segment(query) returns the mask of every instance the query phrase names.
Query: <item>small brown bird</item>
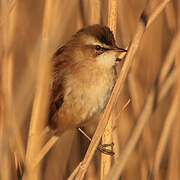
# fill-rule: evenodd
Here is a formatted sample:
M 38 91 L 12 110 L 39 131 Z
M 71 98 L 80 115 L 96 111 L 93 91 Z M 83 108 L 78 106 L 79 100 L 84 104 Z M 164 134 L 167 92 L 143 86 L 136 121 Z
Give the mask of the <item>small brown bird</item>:
M 49 124 L 52 129 L 57 130 L 60 134 L 69 129 L 76 128 L 82 126 L 93 119 L 94 117 L 102 112 L 109 98 L 116 80 L 115 62 L 120 60 L 118 57 L 119 54 L 127 51 L 125 49 L 117 47 L 113 34 L 108 27 L 100 25 L 93 25 L 82 29 L 75 34 L 70 41 L 56 51 L 52 59 L 53 67 L 52 90 L 52 94 L 50 104 Z

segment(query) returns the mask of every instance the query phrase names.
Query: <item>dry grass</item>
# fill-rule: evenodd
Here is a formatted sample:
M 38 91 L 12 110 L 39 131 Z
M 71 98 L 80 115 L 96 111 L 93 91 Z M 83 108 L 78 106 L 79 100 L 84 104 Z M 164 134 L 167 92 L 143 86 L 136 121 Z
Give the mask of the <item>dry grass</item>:
M 178 141 L 180 132 L 179 112 L 180 92 L 180 82 L 178 78 L 180 70 L 180 0 L 151 0 L 147 1 L 103 0 L 81 0 L 25 1 L 21 2 L 1 0 L 0 9 L 0 96 L 0 159 L 1 165 L 0 180 L 16 180 L 24 173 L 23 179 L 27 180 L 72 179 L 117 179 L 121 176 L 122 180 L 151 179 L 163 180 L 180 179 L 180 160 L 179 156 L 180 146 Z M 57 47 L 65 43 L 81 26 L 96 23 L 101 23 L 109 26 L 116 36 L 118 46 L 129 48 L 122 69 L 118 66 L 119 77 L 103 115 L 97 126 L 86 127 L 86 131 L 94 135 L 88 148 L 86 141 L 76 132 L 66 132 L 60 139 L 53 137 L 49 142 L 46 127 L 47 106 L 49 95 L 50 66 L 48 60 Z M 103 143 L 115 142 L 115 154 L 114 159 L 96 152 L 96 148 L 104 132 Z

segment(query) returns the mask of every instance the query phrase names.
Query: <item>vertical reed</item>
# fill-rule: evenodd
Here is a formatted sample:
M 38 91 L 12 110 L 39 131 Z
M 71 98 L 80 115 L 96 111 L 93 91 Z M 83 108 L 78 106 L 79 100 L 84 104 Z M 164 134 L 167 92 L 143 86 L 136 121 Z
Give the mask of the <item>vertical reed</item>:
M 179 136 L 179 80 L 179 57 L 180 0 L 160 0 L 162 1 L 149 0 L 147 5 L 145 1 L 88 0 L 90 1 L 80 0 L 28 1 L 13 1 L 1 0 L 0 5 L 0 131 L 0 160 L 1 164 L 0 179 L 15 180 L 19 178 L 40 180 L 59 179 L 91 179 L 95 180 L 102 179 L 118 179 L 120 175 L 123 180 L 131 179 L 135 180 L 152 178 L 161 180 L 168 179 L 180 179 L 180 160 L 178 156 L 180 146 L 178 142 Z M 130 43 L 123 67 L 109 102 L 100 121 L 91 143 L 84 157 L 85 148 L 78 135 L 73 142 L 74 133 L 69 132 L 60 138 L 54 136 L 47 142 L 46 116 L 48 112 L 47 106 L 49 95 L 50 69 L 49 59 L 53 52 L 64 43 L 79 29 L 86 25 L 100 23 L 109 26 L 116 36 L 118 46 Z M 114 150 L 116 154 L 114 159 L 106 155 L 102 155 L 95 150 L 104 132 L 102 143 L 115 143 Z M 126 105 L 119 111 L 125 102 Z M 132 103 L 127 102 L 128 98 Z M 88 170 L 88 176 L 85 175 Z
M 109 0 L 108 3 L 108 25 L 111 30 L 115 36 L 116 39 L 116 32 L 117 14 L 117 0 Z M 102 137 L 102 144 L 111 144 L 113 141 L 112 135 L 113 131 L 113 122 L 114 112 L 113 112 L 107 124 L 106 128 Z M 111 167 L 112 156 L 108 156 L 102 153 L 101 158 L 101 180 L 103 180 L 105 178 L 109 171 Z M 117 142 L 116 144 L 115 142 L 115 146 L 118 146 Z M 117 153 L 116 151 L 115 153 Z

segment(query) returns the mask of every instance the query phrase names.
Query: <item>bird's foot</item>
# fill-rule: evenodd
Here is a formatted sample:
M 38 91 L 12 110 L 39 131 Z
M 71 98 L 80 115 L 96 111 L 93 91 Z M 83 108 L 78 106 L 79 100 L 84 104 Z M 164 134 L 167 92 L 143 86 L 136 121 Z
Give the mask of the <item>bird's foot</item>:
M 99 144 L 98 148 L 97 149 L 101 152 L 107 155 L 109 155 L 113 156 L 115 154 L 113 150 L 107 148 L 107 147 L 111 147 L 111 149 L 114 145 L 113 141 L 111 144 Z
M 113 150 L 107 148 L 107 147 L 111 147 L 111 149 L 114 145 L 113 141 L 111 144 L 99 144 L 97 148 L 100 152 L 104 153 L 104 154 L 113 156 L 115 154 Z M 82 132 L 80 133 L 82 134 L 91 142 L 92 139 L 80 128 L 78 128 L 78 131 Z

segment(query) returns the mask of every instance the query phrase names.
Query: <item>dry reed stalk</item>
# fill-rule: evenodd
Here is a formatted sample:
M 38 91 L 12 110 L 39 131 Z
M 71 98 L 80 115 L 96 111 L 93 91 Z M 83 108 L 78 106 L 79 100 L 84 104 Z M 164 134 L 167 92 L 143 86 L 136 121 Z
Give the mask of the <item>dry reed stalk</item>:
M 6 23 L 11 13 L 15 6 L 16 2 L 14 1 L 12 1 L 8 3 L 8 8 L 6 13 L 3 17 L 2 15 L 3 18 L 0 20 L 0 26 L 3 26 L 4 23 Z M 2 7 L 3 7 L 3 6 L 2 5 Z
M 37 166 L 39 163 L 44 157 L 48 152 L 55 144 L 58 141 L 59 137 L 60 136 L 52 136 L 48 141 L 41 149 L 38 153 L 33 163 L 33 167 Z M 39 141 L 40 140 L 46 137 L 47 135 L 51 130 L 47 128 L 45 128 L 41 134 L 40 132 L 40 137 Z M 53 12 L 54 14 L 52 15 L 56 16 L 56 13 L 54 12 L 58 12 L 58 7 L 60 6 L 59 1 L 56 1 L 53 8 Z M 55 25 L 57 24 L 52 24 L 53 28 L 51 29 L 54 30 L 55 33 L 53 34 L 57 34 L 57 27 Z M 74 0 L 73 2 L 73 8 L 76 4 Z M 68 6 L 67 4 L 69 3 L 66 3 L 66 6 Z M 51 39 L 57 38 L 55 37 Z M 70 8 L 69 12 L 71 10 Z M 61 32 L 62 34 L 64 33 L 62 32 Z
M 136 117 L 138 115 L 141 109 L 143 102 L 142 93 L 143 95 L 142 89 L 139 85 L 136 78 L 134 73 L 131 71 L 128 76 L 128 83 L 129 87 L 130 95 L 131 98 L 133 111 Z
M 178 87 L 176 87 L 176 90 L 174 92 L 174 96 L 173 101 L 172 103 L 169 111 L 164 124 L 160 139 L 158 144 L 157 149 L 155 156 L 155 159 L 153 173 L 154 177 L 156 177 L 159 172 L 160 165 L 162 158 L 164 152 L 167 144 L 167 142 L 169 138 L 170 132 L 175 119 L 176 115 L 178 111 L 180 98 L 180 88 Z
M 111 167 L 112 156 L 101 153 L 101 174 L 100 172 L 101 177 L 100 175 L 101 180 L 105 180 L 104 179 L 108 173 Z M 102 144 L 108 144 L 112 143 L 112 132 L 113 126 L 112 122 L 113 120 L 113 116 L 111 115 L 107 124 L 106 128 L 102 137 Z
M 141 160 L 140 171 L 141 176 L 140 179 L 144 180 L 148 180 L 148 175 L 147 177 L 148 173 L 148 169 L 147 164 L 145 160 Z
M 2 179 L 11 180 L 12 178 L 12 171 L 11 167 L 12 165 L 11 156 L 9 144 L 4 143 L 4 142 L 0 142 L 1 143 L 3 143 L 3 146 L 5 147 L 1 148 L 2 149 L 0 150 L 5 152 L 0 154 L 1 156 L 1 163 L 3 163 L 3 165 L 0 172 L 0 179 Z M 3 132 L 4 136 L 0 137 L 2 138 L 6 138 L 8 137 L 6 133 Z M 15 179 L 17 178 L 15 177 L 14 177 Z
M 170 180 L 176 179 L 178 178 L 179 180 L 180 176 L 180 173 L 179 168 L 180 170 L 180 166 L 179 157 L 178 159 L 180 148 L 179 143 L 180 135 L 179 137 L 180 133 L 180 122 L 179 115 L 180 117 L 180 113 L 179 111 L 176 115 L 176 120 L 173 125 L 172 129 L 172 133 L 170 141 L 170 145 L 171 149 L 170 147 L 169 160 L 170 158 L 168 165 L 167 179 Z
M 16 171 L 19 167 L 20 169 L 23 167 L 20 167 L 20 163 L 24 162 L 25 152 L 24 143 L 23 145 L 22 137 L 20 133 L 21 132 L 19 128 L 20 128 L 19 124 L 14 111 L 13 97 L 12 88 L 13 81 L 14 69 L 15 66 L 13 52 L 14 54 L 12 47 L 13 47 L 14 29 L 16 21 L 17 10 L 15 4 L 15 2 L 17 6 L 17 2 L 13 1 L 12 1 L 10 6 L 10 10 L 8 26 L 8 30 L 9 46 L 9 50 L 7 62 L 8 62 L 8 73 L 7 71 L 8 76 L 7 85 L 8 91 L 8 95 L 11 112 L 9 115 L 9 116 L 11 123 L 9 123 L 9 131 L 10 131 L 12 135 L 10 141 L 11 150 L 13 153 L 17 162 Z
M 119 158 L 118 162 L 115 163 L 110 173 L 107 177 L 106 179 L 118 179 L 128 159 L 130 155 L 133 151 L 138 140 L 145 125 L 148 120 L 150 115 L 151 115 L 153 106 L 153 99 L 155 98 L 154 94 L 156 93 L 152 89 L 146 101 L 146 103 L 141 114 L 138 119 L 137 124 L 130 139 L 127 144 L 124 150 Z M 147 26 L 147 28 L 150 24 L 157 16 L 163 9 L 168 2 L 167 0 L 166 3 L 164 2 L 157 7 L 151 14 L 149 17 L 150 18 L 146 17 L 148 19 Z M 146 13 L 148 10 L 148 5 L 144 14 L 144 15 L 148 15 Z M 143 31 L 142 32 L 143 34 Z M 127 55 L 128 57 L 128 54 Z
M 176 18 L 175 11 L 175 10 L 173 6 L 173 2 L 168 3 L 170 4 L 165 8 L 165 12 L 168 28 L 169 28 L 171 32 L 175 32 L 176 28 L 177 28 L 176 25 L 176 20 L 175 16 Z
M 76 145 L 75 146 L 74 142 L 72 147 L 72 142 L 74 139 L 74 135 L 73 131 L 68 131 L 70 132 L 66 132 L 63 134 L 62 135 L 57 143 L 51 151 L 49 152 L 45 158 L 45 164 L 46 162 L 45 171 L 48 171 L 44 173 L 43 174 L 43 178 L 41 178 L 45 180 L 54 179 L 59 179 L 57 180 L 63 179 L 67 179 L 66 171 L 71 171 L 71 167 L 69 166 L 73 166 L 74 168 L 73 162 L 70 160 L 76 161 L 76 158 L 79 160 L 75 153 L 74 153 Z M 74 163 L 77 164 L 76 162 Z M 52 176 L 53 174 L 53 178 Z
M 161 87 L 161 94 L 159 94 L 159 96 L 157 98 L 157 102 L 160 102 L 165 96 L 169 90 L 169 86 L 170 88 L 174 83 L 176 79 L 179 72 L 178 73 L 178 69 L 174 69 L 174 70 L 171 74 L 171 75 L 167 77 L 166 84 L 163 85 L 164 88 L 162 89 Z
M 38 164 L 44 157 L 47 153 L 58 140 L 59 138 L 59 136 L 52 136 L 51 138 L 43 147 L 35 158 L 33 163 L 33 167 L 36 167 Z
M 117 159 L 118 159 L 120 151 L 119 144 L 119 140 L 118 131 L 117 124 L 119 124 L 120 115 L 122 114 L 122 113 L 127 107 L 131 101 L 130 98 L 123 106 L 119 112 L 117 114 L 115 118 L 113 118 L 113 122 L 115 122 L 113 125 L 113 141 L 115 145 L 114 148 L 114 153 L 115 151 L 114 157 L 115 162 Z
M 40 150 L 42 144 L 37 142 L 38 135 L 40 132 L 45 126 L 45 116 L 47 111 L 48 101 L 49 89 L 50 83 L 49 85 L 50 77 L 50 64 L 49 66 L 50 53 L 48 47 L 48 40 L 50 20 L 51 15 L 52 11 L 52 2 L 47 0 L 45 4 L 44 15 L 42 33 L 42 40 L 40 52 L 39 69 L 38 73 L 36 89 L 35 96 L 32 113 L 32 116 L 30 124 L 29 134 L 27 148 L 25 160 L 25 166 L 26 170 L 23 177 L 23 180 L 39 180 L 40 176 L 40 166 L 33 167 L 33 162 L 35 159 L 36 155 Z
M 113 160 L 116 161 L 119 156 L 120 152 L 119 141 L 118 129 L 116 128 L 114 128 L 112 132 L 112 137 L 114 145 L 113 148 L 114 153 Z M 113 121 L 115 120 L 114 116 L 113 119 L 110 121 L 116 122 L 117 125 L 117 121 Z
M 119 118 L 121 114 L 127 107 L 131 101 L 131 99 L 129 99 L 123 106 L 119 112 L 117 114 L 115 118 L 115 122 L 118 121 Z M 115 126 L 112 128 L 116 128 L 116 124 Z
M 179 83 L 180 83 L 178 79 L 176 79 L 177 81 L 174 94 L 174 98 L 170 109 L 166 119 L 164 125 L 161 135 L 158 145 L 157 150 L 155 156 L 153 171 L 154 177 L 159 171 L 160 165 L 162 158 L 162 156 L 165 150 L 165 147 L 167 143 L 172 125 L 173 121 L 174 122 L 176 114 L 178 110 L 178 106 L 179 104 L 178 99 L 180 99 L 180 90 L 178 82 Z M 171 44 L 170 50 L 169 51 L 164 65 L 162 69 L 162 77 L 160 74 L 161 80 L 160 78 L 160 82 L 163 82 L 165 77 L 166 77 L 170 69 L 177 51 L 179 48 L 180 34 L 180 30 L 175 36 Z M 175 67 L 177 68 L 177 73 L 178 75 L 180 71 L 179 67 Z
M 135 119 L 137 118 L 140 113 L 143 106 L 145 97 L 144 98 L 143 90 L 140 86 L 134 73 L 131 71 L 128 76 L 129 89 L 131 98 L 132 100 L 132 106 L 134 114 Z M 141 141 L 141 148 L 137 151 L 139 157 L 142 157 L 143 152 L 144 153 L 153 152 L 153 143 L 154 143 L 150 126 L 148 126 L 144 131 L 142 134 Z M 144 159 L 142 159 L 140 165 L 140 169 L 141 169 L 140 173 L 141 175 L 141 179 L 146 179 L 148 174 L 147 161 Z M 148 142 L 147 144 L 147 140 L 148 138 Z
M 161 2 L 151 13 L 148 20 L 146 27 L 148 28 L 159 14 L 160 14 L 165 7 L 166 7 L 167 3 L 168 3 L 172 0 L 165 0 Z M 151 3 L 151 1 L 148 2 Z
M 165 62 L 162 68 L 160 76 L 159 86 L 162 86 L 162 81 L 163 83 L 166 77 L 166 83 L 162 89 L 161 87 L 161 92 L 158 97 L 157 102 L 159 103 L 163 98 L 166 94 L 169 89 L 177 78 L 178 73 L 179 73 L 178 69 L 174 69 L 172 73 L 171 72 L 171 76 L 167 77 L 168 74 L 174 61 L 173 62 L 174 54 L 177 50 L 178 46 L 177 45 L 177 41 L 178 43 L 180 39 L 176 36 L 171 44 L 170 49 L 166 57 Z M 159 171 L 159 167 L 162 157 L 167 140 L 170 129 L 171 126 L 170 126 L 173 120 L 172 118 L 168 120 L 164 127 L 164 132 L 162 135 L 161 141 L 158 145 L 158 149 L 156 152 L 155 160 L 154 165 L 153 171 L 155 171 L 154 174 L 156 174 L 155 177 L 157 177 L 157 174 Z M 167 126 L 168 123 L 168 128 Z
M 179 140 L 180 136 L 180 121 L 179 116 L 180 118 L 180 112 L 178 111 L 176 115 L 176 119 L 174 123 L 172 128 L 172 132 L 170 142 L 170 146 L 169 161 L 168 167 L 167 178 L 168 180 L 180 178 L 180 170 L 179 172 L 180 167 L 180 163 L 178 158 L 180 149 Z M 180 31 L 180 1 L 177 1 L 177 17 L 176 19 L 177 23 L 177 27 Z M 177 67 L 180 68 L 180 50 L 179 50 L 176 55 L 176 59 L 175 62 Z M 176 86 L 180 86 L 180 84 L 176 84 L 178 85 Z M 177 81 L 180 83 L 179 80 Z M 175 15 L 174 16 L 175 18 Z M 180 47 L 180 44 L 179 45 Z
M 91 0 L 90 3 L 90 8 L 91 6 L 90 11 L 91 9 L 90 15 L 90 19 L 89 17 L 90 21 L 90 24 L 99 24 L 100 22 L 101 8 L 101 1 L 99 0 Z
M 118 179 L 130 155 L 133 151 L 138 140 L 147 121 L 149 118 L 149 117 L 153 111 L 153 107 L 155 98 L 155 89 L 153 88 L 149 94 L 146 100 L 146 102 L 140 115 L 137 121 L 137 123 L 131 136 L 131 137 L 127 143 L 118 160 L 113 166 L 112 169 L 106 179 Z M 170 90 L 171 86 L 167 86 L 168 81 L 165 81 L 161 87 L 161 90 L 168 87 Z M 169 75 L 172 76 L 173 74 Z M 177 76 L 176 77 L 177 79 Z M 161 91 L 160 92 L 161 94 Z
M 126 77 L 128 72 L 134 56 L 137 50 L 141 39 L 145 29 L 144 22 L 140 21 L 137 27 L 136 32 L 133 39 L 129 49 L 127 55 L 125 59 L 125 62 L 122 69 L 118 79 L 112 93 L 109 101 L 106 107 L 102 118 L 99 123 L 90 145 L 84 159 L 81 163 L 79 170 L 75 179 L 79 179 L 78 180 L 83 178 L 87 170 L 87 168 L 89 164 L 96 149 L 104 130 L 106 126 L 112 110 L 115 103 L 123 86 L 123 83 Z M 147 28 L 159 14 L 163 9 L 165 6 L 169 1 L 170 0 L 165 0 L 167 1 L 163 1 L 152 13 L 147 23 Z M 146 18 L 143 15 L 143 21 L 145 19 L 146 21 Z M 149 102 L 151 100 L 150 98 Z
M 176 116 L 176 118 L 172 128 L 172 132 L 171 136 L 170 145 L 171 148 L 170 149 L 169 157 L 170 161 L 168 165 L 169 166 L 167 174 L 168 179 L 175 179 L 180 178 L 180 174 L 179 170 L 180 166 L 179 159 L 176 157 L 178 157 L 180 148 L 178 140 L 179 140 L 180 129 L 180 125 L 179 116 L 180 115 L 179 111 L 177 111 Z M 180 49 L 177 53 L 176 58 L 176 65 L 179 70 L 180 68 Z M 176 88 L 180 91 L 180 80 L 178 79 L 177 78 L 176 86 L 177 86 Z M 175 100 L 180 102 L 180 98 L 178 99 Z M 179 4 L 179 9 L 180 7 L 180 2 Z M 179 19 L 180 19 L 180 17 L 176 18 Z M 180 92 L 176 92 L 177 93 L 179 93 L 180 95 Z M 180 29 L 180 26 L 179 27 Z M 180 47 L 180 44 L 179 45 Z
M 79 20 L 77 24 L 77 27 L 80 28 L 81 28 L 86 25 L 85 13 L 84 10 L 83 3 L 84 1 L 83 0 L 79 0 L 79 19 L 78 17 Z
M 177 27 L 180 28 L 180 1 L 177 1 Z
M 179 47 L 178 41 L 179 43 L 180 39 L 180 32 L 178 32 L 177 34 L 176 32 L 176 37 L 174 37 L 174 39 L 171 44 L 171 48 L 170 46 L 171 51 L 168 51 L 168 52 L 165 62 L 166 62 L 163 66 L 162 71 L 159 78 L 159 83 L 161 84 L 165 79 L 173 63 L 174 63 L 173 58 Z
M 0 144 L 0 156 L 1 162 L 3 165 L 1 166 L 0 173 L 0 179 L 2 179 L 11 180 L 12 178 L 12 168 L 11 170 L 12 166 L 12 155 L 10 149 L 9 140 L 8 142 L 9 137 L 9 134 L 8 134 L 6 126 L 4 126 L 4 122 L 2 122 L 1 125 L 2 133 L 1 131 Z M 4 118 L 5 116 L 1 114 L 1 118 Z M 4 113 L 4 111 L 1 112 Z M 16 178 L 15 175 L 14 177 Z
M 171 80 L 171 85 L 168 85 L 171 86 L 173 82 L 173 84 L 175 79 L 176 79 L 176 74 L 174 73 L 174 71 L 172 73 L 174 73 L 174 78 L 171 78 L 172 80 Z M 160 94 L 161 97 L 162 93 Z M 70 14 L 70 13 L 67 13 L 67 14 Z M 59 34 L 62 34 L 62 33 L 59 33 Z M 154 65 L 156 62 L 154 62 Z M 53 155 L 56 156 L 56 154 Z M 130 21 L 131 23 L 132 21 Z M 168 87 L 167 89 L 169 89 Z M 54 164 L 52 166 L 54 166 Z M 24 92 L 21 92 L 24 93 Z M 166 92 L 165 92 L 166 95 Z M 138 159 L 141 160 L 141 159 Z M 46 169 L 49 170 L 49 169 Z M 123 17 L 123 16 L 122 17 Z M 69 31 L 68 32 L 69 32 Z M 127 31 L 126 31 L 127 32 Z M 167 81 L 167 80 L 166 80 Z M 166 83 L 167 84 L 167 83 Z M 160 100 L 159 100 L 160 101 Z M 53 162 L 53 161 L 52 161 Z M 70 162 L 71 163 L 71 162 Z M 56 169 L 57 169 L 57 168 Z M 57 171 L 58 171 L 58 170 Z M 138 174 L 138 173 L 137 173 Z
M 115 36 L 116 38 L 116 31 L 117 17 L 117 0 L 109 0 L 108 3 L 108 26 L 111 30 Z
M 86 176 L 86 180 L 93 180 L 97 179 L 97 175 L 95 163 L 91 163 L 87 172 Z
M 17 172 L 18 170 L 23 168 L 19 166 L 21 166 L 20 163 L 24 162 L 25 152 L 24 146 L 22 141 L 22 137 L 20 134 L 20 130 L 18 126 L 17 119 L 14 112 L 14 109 L 12 101 L 12 88 L 13 70 L 14 66 L 13 65 L 14 60 L 11 53 L 9 56 L 7 60 L 8 62 L 8 69 L 7 71 L 8 75 L 7 86 L 8 90 L 7 95 L 9 100 L 10 111 L 11 111 L 8 116 L 10 116 L 7 118 L 11 121 L 9 122 L 8 123 L 8 129 L 10 138 L 9 141 L 10 147 L 13 154 L 16 161 L 15 164 Z
M 68 31 L 64 28 L 66 28 L 66 24 L 64 22 L 64 26 L 60 23 L 58 23 L 62 21 L 53 21 L 51 20 L 49 24 L 50 30 L 49 36 L 51 37 L 48 42 L 49 49 L 49 53 L 50 52 L 55 50 L 55 44 L 57 49 L 57 42 L 59 47 L 59 42 L 56 41 L 63 38 L 61 37 L 64 37 L 64 32 L 66 35 Z M 50 12 L 52 18 L 53 17 L 60 17 L 60 19 L 64 16 L 63 11 L 59 12 L 59 7 L 63 8 L 61 9 L 66 9 L 67 6 L 69 8 L 66 10 L 67 16 L 66 14 L 66 19 L 70 19 L 72 11 L 74 13 L 75 6 L 77 3 L 76 1 L 72 1 L 71 4 L 71 6 L 69 6 L 69 2 L 65 1 L 63 3 L 57 0 L 58 1 L 53 1 L 51 8 L 50 8 L 52 12 Z M 32 168 L 36 168 L 40 161 L 47 153 L 52 146 L 56 143 L 59 138 L 60 137 L 54 136 L 50 138 L 50 139 L 41 149 L 37 154 L 33 161 Z M 54 154 L 50 153 L 47 159 L 46 163 L 51 164 L 55 161 L 53 160 L 56 159 L 56 152 L 58 148 L 60 153 L 61 153 L 62 149 L 59 149 L 60 148 L 60 142 L 53 150 Z M 45 138 L 46 140 L 50 131 L 46 128 L 41 132 L 39 132 L 39 136 L 37 139 L 36 143 L 38 143 Z M 69 151 L 66 151 L 66 152 L 63 157 L 64 158 L 60 158 L 64 161 L 64 167 L 68 158 Z M 60 173 L 59 171 L 58 174 L 63 174 L 65 170 L 65 169 L 66 168 L 62 168 Z M 42 174 L 47 177 L 51 174 L 47 171 L 47 173 Z M 47 166 L 45 167 L 49 169 L 47 170 L 52 170 L 54 166 L 50 166 L 50 168 Z M 58 171 L 58 168 L 56 168 L 53 172 Z M 59 157 L 58 154 L 57 157 Z M 69 148 L 69 143 L 68 146 Z M 55 167 L 55 162 L 54 165 Z
M 12 57 L 10 54 L 10 47 L 12 40 L 12 27 L 13 23 L 12 18 L 12 13 L 14 1 L 13 2 L 1 1 L 1 22 L 0 26 L 1 34 L 1 45 L 2 51 L 0 55 L 1 55 L 1 76 L 0 74 L 1 80 L 1 89 L 0 89 L 3 96 L 1 100 L 2 106 L 3 106 L 2 110 L 1 119 L 1 128 L 0 147 L 0 156 L 1 162 L 3 165 L 0 171 L 0 178 L 10 180 L 13 176 L 15 180 L 17 176 L 13 172 L 13 170 L 14 162 L 12 161 L 13 157 L 12 141 L 13 133 L 9 130 L 11 129 L 12 130 L 11 122 L 12 112 L 12 76 L 13 72 Z
M 116 37 L 116 32 L 117 14 L 117 0 L 109 0 L 108 3 L 108 26 L 111 30 Z M 113 140 L 112 138 L 113 126 L 114 112 L 113 112 L 109 119 L 109 120 L 105 129 L 104 133 L 102 137 L 102 144 L 111 144 Z M 109 171 L 111 167 L 112 156 L 108 156 L 102 153 L 101 156 L 101 171 L 100 176 L 101 180 L 103 180 L 105 178 Z M 118 143 L 114 145 L 117 146 L 118 146 Z M 113 132 L 118 132 L 116 131 L 115 131 Z
M 137 142 L 147 121 L 148 121 L 149 117 L 151 114 L 153 110 L 153 105 L 155 96 L 155 92 L 151 90 L 142 111 L 137 121 L 137 123 L 130 138 L 120 156 L 113 166 L 112 169 L 106 178 L 107 179 L 117 180 L 120 176 L 123 169 L 126 164 L 126 163 L 134 149 Z
M 131 28 L 128 28 L 123 25 L 129 24 L 125 22 L 127 22 L 126 19 L 125 17 L 124 19 L 124 12 L 128 11 L 126 9 L 125 3 L 126 5 L 126 1 L 119 0 L 117 3 L 118 8 L 117 13 L 118 20 L 117 21 L 117 34 L 119 31 L 119 34 L 118 35 L 121 40 L 121 42 L 123 46 L 128 44 L 130 32 L 129 32 Z M 132 22 L 132 20 L 131 23 L 128 23 L 131 24 L 133 27 Z M 128 13 L 129 15 L 129 12 Z
M 168 165 L 167 179 L 170 180 L 176 179 L 178 178 L 179 180 L 180 176 L 180 171 L 179 173 L 180 166 L 179 157 L 178 159 L 180 148 L 179 144 L 180 134 L 180 122 L 179 115 L 180 117 L 180 112 L 178 111 L 176 115 L 176 119 L 174 123 L 173 124 L 172 130 L 171 132 L 170 147 L 169 160 L 170 158 Z M 178 84 L 177 84 L 178 86 L 180 85 Z
M 68 179 L 69 180 L 74 180 L 78 172 L 81 165 L 81 161 L 71 174 Z
M 83 8 L 80 8 L 82 5 L 81 6 L 81 1 L 79 1 L 79 7 L 78 15 L 76 16 L 78 16 L 77 19 L 77 29 L 81 29 L 84 25 L 84 21 L 83 23 L 84 18 L 82 17 L 83 15 L 82 11 L 81 13 L 82 9 Z

